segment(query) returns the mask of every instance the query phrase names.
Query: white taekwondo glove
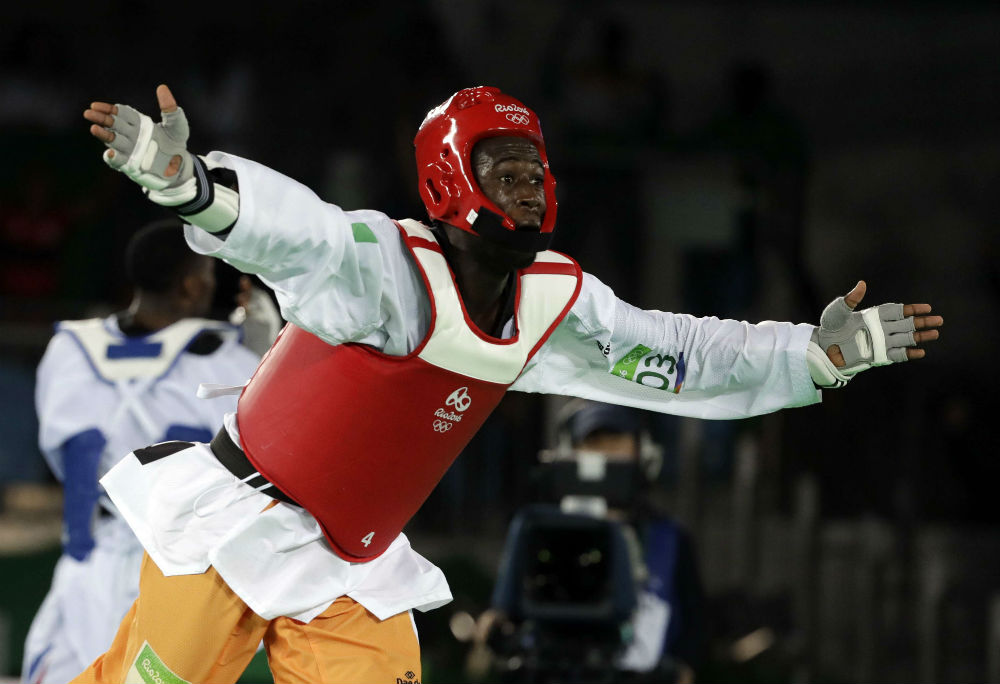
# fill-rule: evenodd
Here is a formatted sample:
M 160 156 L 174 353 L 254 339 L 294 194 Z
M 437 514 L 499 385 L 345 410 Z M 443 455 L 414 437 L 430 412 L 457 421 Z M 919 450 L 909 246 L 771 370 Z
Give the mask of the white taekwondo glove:
M 849 308 L 843 297 L 838 297 L 826 307 L 821 316 L 821 325 L 814 330 L 807 352 L 808 365 L 814 383 L 820 387 L 843 387 L 854 375 L 872 367 L 907 361 L 906 347 L 915 346 L 915 324 L 913 316 L 903 316 L 903 304 L 890 303 L 868 308 L 861 311 L 854 311 Z M 834 344 L 838 345 L 844 358 L 845 365 L 838 369 L 827 355 L 826 350 Z
M 154 123 L 150 117 L 127 105 L 117 104 L 118 113 L 113 116 L 114 122 L 106 129 L 116 134 L 102 157 L 108 165 L 126 175 L 142 187 L 151 200 L 176 212 L 185 220 L 209 232 L 218 232 L 232 226 L 239 214 L 239 193 L 219 180 L 219 174 L 210 173 L 216 169 L 229 170 L 193 154 L 186 149 L 189 127 L 185 114 L 180 107 L 171 112 L 162 112 L 162 122 Z M 181 157 L 180 169 L 175 176 L 166 177 L 165 173 L 170 161 L 176 154 Z

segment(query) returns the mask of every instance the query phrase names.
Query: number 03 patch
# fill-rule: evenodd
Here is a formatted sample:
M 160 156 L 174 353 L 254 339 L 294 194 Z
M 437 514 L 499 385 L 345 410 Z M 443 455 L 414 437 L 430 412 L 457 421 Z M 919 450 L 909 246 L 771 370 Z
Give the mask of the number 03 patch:
M 186 680 L 182 679 L 166 667 L 151 647 L 147 641 L 142 646 L 137 657 L 127 672 L 124 684 L 191 684 Z
M 658 353 L 643 345 L 638 345 L 616 362 L 611 371 L 612 375 L 655 389 L 680 393 L 684 380 L 686 368 L 683 350 L 675 357 L 669 354 Z

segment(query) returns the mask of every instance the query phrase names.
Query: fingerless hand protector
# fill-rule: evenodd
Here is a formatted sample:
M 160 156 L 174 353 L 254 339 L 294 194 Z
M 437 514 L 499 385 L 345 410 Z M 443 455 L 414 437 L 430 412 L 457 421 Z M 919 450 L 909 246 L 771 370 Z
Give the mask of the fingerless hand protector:
M 236 221 L 239 211 L 239 200 L 234 172 L 187 151 L 186 144 L 189 134 L 188 122 L 182 108 L 162 113 L 162 122 L 154 123 L 150 117 L 127 105 L 117 104 L 118 112 L 108 130 L 116 134 L 102 157 L 108 165 L 126 175 L 142 187 L 151 200 L 176 212 L 186 221 L 209 232 L 216 233 L 230 228 Z M 177 175 L 166 177 L 165 172 L 172 158 L 179 155 L 182 160 Z
M 822 314 L 820 327 L 814 329 L 807 353 L 808 364 L 813 381 L 820 387 L 843 387 L 854 375 L 874 366 L 881 366 L 907 360 L 906 348 L 916 345 L 914 337 L 915 324 L 912 316 L 903 316 L 903 304 L 890 303 L 868 308 L 859 312 L 849 308 L 842 296 L 827 305 Z M 845 362 L 843 367 L 836 367 L 825 352 L 834 344 L 839 346 Z

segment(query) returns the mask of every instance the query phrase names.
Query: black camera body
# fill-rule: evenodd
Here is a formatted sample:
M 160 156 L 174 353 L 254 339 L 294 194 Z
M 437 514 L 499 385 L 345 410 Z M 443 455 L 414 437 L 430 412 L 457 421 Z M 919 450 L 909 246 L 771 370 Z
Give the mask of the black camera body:
M 603 518 L 562 512 L 557 506 L 538 504 L 521 509 L 511 524 L 492 599 L 493 608 L 506 617 L 490 637 L 489 645 L 498 657 L 498 670 L 517 681 L 612 681 L 616 660 L 632 640 L 630 620 L 638 599 L 627 541 L 619 523 Z

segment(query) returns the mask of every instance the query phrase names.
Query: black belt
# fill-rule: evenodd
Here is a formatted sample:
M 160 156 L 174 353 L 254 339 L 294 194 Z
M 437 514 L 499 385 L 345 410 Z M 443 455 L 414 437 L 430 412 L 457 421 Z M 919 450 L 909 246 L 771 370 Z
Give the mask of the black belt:
M 248 459 L 245 454 L 233 441 L 224 427 L 212 439 L 209 446 L 218 460 L 228 471 L 241 480 L 256 473 L 258 475 L 245 483 L 257 489 L 266 483 L 270 485 L 259 490 L 264 494 L 280 501 L 298 506 L 296 502 L 261 475 Z

